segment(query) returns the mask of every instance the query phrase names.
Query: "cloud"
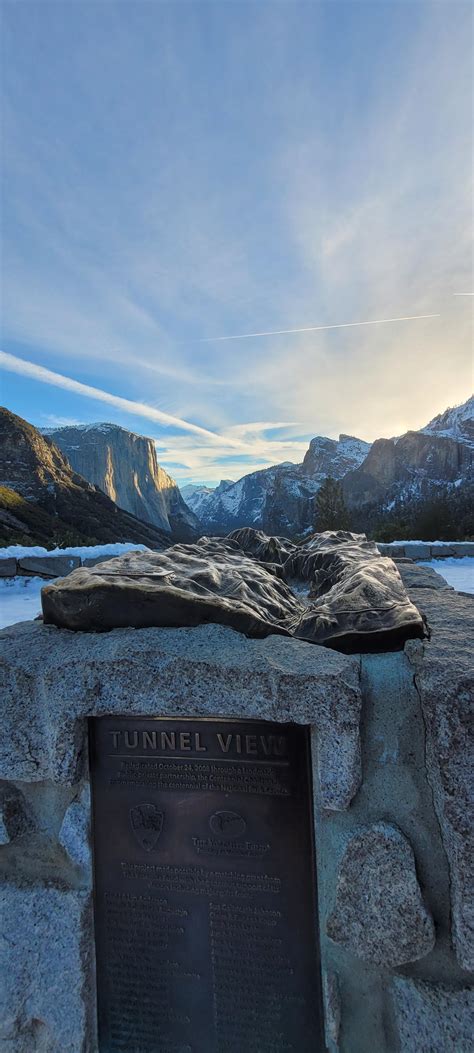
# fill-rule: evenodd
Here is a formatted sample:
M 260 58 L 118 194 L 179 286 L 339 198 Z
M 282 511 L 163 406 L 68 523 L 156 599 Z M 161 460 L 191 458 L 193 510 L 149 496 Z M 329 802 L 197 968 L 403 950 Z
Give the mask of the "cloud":
M 470 387 L 471 337 L 465 299 L 452 294 L 472 288 L 470 239 L 471 105 L 470 11 L 458 4 L 455 20 L 445 4 L 399 5 L 345 4 L 342 37 L 339 5 L 259 5 L 250 24 L 241 5 L 192 5 L 185 24 L 174 6 L 111 4 L 95 5 L 49 5 L 45 18 L 33 17 L 31 5 L 10 5 L 6 14 L 4 259 L 4 349 L 41 363 L 58 377 L 58 416 L 68 415 L 66 392 L 79 393 L 80 379 L 90 421 L 98 400 L 115 406 L 118 413 L 138 415 L 168 430 L 162 460 L 178 461 L 213 478 L 229 473 L 233 453 L 235 472 L 302 457 L 303 436 L 348 431 L 369 439 L 419 426 L 447 405 L 462 401 Z M 411 325 L 380 323 L 416 315 Z M 261 319 L 273 324 L 260 339 Z
M 174 427 L 204 437 L 214 443 L 221 443 L 221 439 L 217 434 L 199 426 L 164 412 L 141 402 L 126 399 L 111 393 L 83 383 L 7 353 L 0 351 L 0 366 L 6 370 L 26 377 L 70 391 L 85 397 L 111 405 L 136 416 L 140 416 L 164 425 Z M 227 445 L 241 448 L 242 444 L 229 438 Z

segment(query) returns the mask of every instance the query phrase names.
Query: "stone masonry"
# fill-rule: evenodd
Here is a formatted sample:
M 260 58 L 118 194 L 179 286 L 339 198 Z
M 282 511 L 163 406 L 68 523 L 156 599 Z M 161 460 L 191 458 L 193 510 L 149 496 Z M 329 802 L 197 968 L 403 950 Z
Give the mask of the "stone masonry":
M 0 1011 L 0 1048 L 7 1053 L 97 1053 L 87 732 L 87 716 L 105 714 L 252 717 L 311 725 L 319 913 L 327 1049 L 332 1053 L 468 1053 L 472 1048 L 472 884 L 469 811 L 468 711 L 474 695 L 469 643 L 474 631 L 474 602 L 448 589 L 408 564 L 410 597 L 428 621 L 429 639 L 409 641 L 404 651 L 350 656 L 304 641 L 275 635 L 253 641 L 225 626 L 209 624 L 193 628 L 118 629 L 103 634 L 75 633 L 31 621 L 1 631 L 2 733 L 0 744 L 0 799 L 3 1005 Z

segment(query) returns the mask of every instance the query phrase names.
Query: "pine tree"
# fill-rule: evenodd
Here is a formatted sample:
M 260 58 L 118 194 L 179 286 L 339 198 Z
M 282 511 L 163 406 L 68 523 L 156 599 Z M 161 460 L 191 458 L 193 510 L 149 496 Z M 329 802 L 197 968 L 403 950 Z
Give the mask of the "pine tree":
M 319 532 L 327 530 L 349 530 L 349 514 L 344 499 L 341 483 L 331 477 L 327 477 L 324 481 L 316 496 L 316 518 L 315 529 Z

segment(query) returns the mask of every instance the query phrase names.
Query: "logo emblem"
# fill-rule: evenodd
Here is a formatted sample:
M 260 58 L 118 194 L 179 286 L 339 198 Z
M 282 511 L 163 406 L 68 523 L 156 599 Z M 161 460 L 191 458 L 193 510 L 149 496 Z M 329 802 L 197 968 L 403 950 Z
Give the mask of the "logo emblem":
M 164 814 L 154 803 L 143 803 L 134 807 L 130 811 L 130 819 L 132 828 L 139 845 L 148 852 L 154 848 L 160 836 L 163 826 Z
M 210 817 L 209 824 L 213 833 L 222 837 L 237 837 L 242 835 L 246 829 L 246 822 L 242 816 L 237 813 L 230 811 L 220 811 L 215 813 Z

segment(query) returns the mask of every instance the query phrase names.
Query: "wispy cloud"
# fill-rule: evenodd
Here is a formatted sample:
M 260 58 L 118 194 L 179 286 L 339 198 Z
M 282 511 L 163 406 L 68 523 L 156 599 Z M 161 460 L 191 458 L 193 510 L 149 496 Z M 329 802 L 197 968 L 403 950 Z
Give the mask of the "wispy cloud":
M 113 406 L 117 419 L 142 418 L 162 445 L 161 459 L 210 479 L 302 457 L 305 436 L 348 431 L 369 439 L 421 425 L 447 404 L 459 403 L 470 389 L 472 335 L 463 290 L 472 289 L 470 231 L 472 169 L 470 11 L 459 3 L 455 19 L 444 4 L 398 4 L 257 5 L 249 22 L 244 5 L 193 3 L 183 24 L 179 5 L 125 5 L 112 1 L 106 5 L 46 5 L 44 17 L 32 17 L 30 5 L 7 4 L 4 82 L 4 349 L 23 363 L 21 376 L 42 382 L 41 399 L 31 383 L 21 398 L 13 381 L 14 409 L 35 420 L 45 412 L 77 418 L 79 394 L 89 421 L 100 403 Z
M 214 443 L 221 443 L 221 437 L 209 430 L 138 401 L 130 400 L 114 394 L 83 383 L 7 353 L 0 351 L 0 367 L 6 370 L 74 393 L 118 408 L 129 414 L 133 414 L 164 425 L 169 426 L 204 437 Z M 227 445 L 241 448 L 242 444 L 229 438 Z

